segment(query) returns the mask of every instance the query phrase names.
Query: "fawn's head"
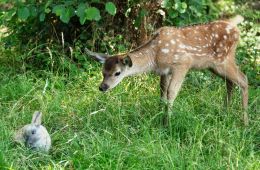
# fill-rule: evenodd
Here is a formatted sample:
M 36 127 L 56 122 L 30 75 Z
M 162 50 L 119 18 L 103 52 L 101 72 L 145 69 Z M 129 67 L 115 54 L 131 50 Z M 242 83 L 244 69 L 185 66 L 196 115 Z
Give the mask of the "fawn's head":
M 121 82 L 123 78 L 127 76 L 127 72 L 128 68 L 132 67 L 132 62 L 131 58 L 127 55 L 119 55 L 111 56 L 104 54 L 96 53 L 92 52 L 87 49 L 86 48 L 86 52 L 95 59 L 100 62 L 104 64 L 103 67 L 102 72 L 103 76 L 103 80 L 99 87 L 99 90 L 104 92 L 115 87 L 116 86 Z

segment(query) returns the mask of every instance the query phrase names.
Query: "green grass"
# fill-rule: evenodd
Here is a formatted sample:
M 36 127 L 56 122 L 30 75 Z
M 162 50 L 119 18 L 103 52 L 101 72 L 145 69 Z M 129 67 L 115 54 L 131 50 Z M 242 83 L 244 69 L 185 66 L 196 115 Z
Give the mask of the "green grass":
M 204 169 L 260 169 L 260 141 L 259 88 L 250 87 L 249 112 L 251 122 L 248 127 L 244 127 L 241 120 L 240 94 L 238 89 L 235 90 L 233 103 L 227 111 L 223 106 L 223 98 L 225 91 L 223 80 L 209 76 L 201 76 L 199 72 L 190 73 L 181 91 L 174 104 L 174 115 L 170 127 L 164 128 L 160 123 L 160 119 L 163 113 L 159 107 L 159 101 L 158 78 L 152 75 L 145 75 L 129 78 L 125 80 L 113 90 L 107 93 L 98 92 L 98 86 L 102 78 L 98 68 L 93 68 L 86 72 L 82 72 L 70 77 L 59 76 L 49 72 L 20 72 L 10 67 L 0 66 L 0 115 L 1 119 L 0 128 L 0 167 L 10 169 Z M 49 154 L 38 153 L 13 143 L 12 136 L 16 129 L 30 122 L 32 114 L 35 110 L 40 110 L 44 113 L 43 122 L 51 134 L 52 140 L 52 148 Z M 47 81 L 49 83 L 44 94 L 43 92 Z

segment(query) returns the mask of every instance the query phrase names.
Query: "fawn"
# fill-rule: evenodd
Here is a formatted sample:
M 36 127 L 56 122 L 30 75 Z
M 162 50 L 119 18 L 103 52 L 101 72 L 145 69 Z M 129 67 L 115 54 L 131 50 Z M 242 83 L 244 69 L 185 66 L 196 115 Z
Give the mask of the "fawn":
M 235 62 L 235 52 L 239 39 L 239 32 L 237 25 L 243 21 L 243 17 L 238 15 L 228 20 L 220 20 L 206 24 L 196 25 L 178 28 L 174 27 L 163 27 L 156 31 L 152 38 L 147 42 L 139 47 L 125 54 L 121 54 L 110 56 L 106 54 L 96 53 L 86 49 L 87 54 L 93 57 L 100 62 L 104 63 L 103 70 L 103 80 L 99 88 L 102 91 L 106 91 L 115 87 L 125 77 L 146 72 L 150 72 L 152 71 L 160 75 L 160 83 L 161 99 L 168 101 L 168 110 L 171 110 L 174 101 L 179 91 L 184 80 L 185 76 L 190 69 L 208 69 L 226 80 L 227 90 L 227 102 L 229 103 L 231 99 L 232 91 L 234 84 L 237 84 L 242 90 L 242 103 L 244 111 L 243 116 L 244 124 L 248 126 L 248 116 L 247 112 L 248 102 L 248 83 L 247 78 L 239 69 Z

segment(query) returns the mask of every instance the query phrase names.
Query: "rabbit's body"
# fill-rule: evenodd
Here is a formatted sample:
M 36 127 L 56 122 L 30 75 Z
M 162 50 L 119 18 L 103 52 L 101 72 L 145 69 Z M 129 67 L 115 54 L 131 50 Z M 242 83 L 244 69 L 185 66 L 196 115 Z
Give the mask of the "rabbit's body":
M 41 113 L 39 112 L 35 112 L 33 116 L 32 123 L 27 125 L 26 125 L 20 129 L 19 129 L 15 135 L 14 139 L 16 142 L 23 143 L 27 146 L 32 149 L 48 152 L 51 146 L 51 139 L 49 134 L 47 130 L 44 126 L 41 125 Z

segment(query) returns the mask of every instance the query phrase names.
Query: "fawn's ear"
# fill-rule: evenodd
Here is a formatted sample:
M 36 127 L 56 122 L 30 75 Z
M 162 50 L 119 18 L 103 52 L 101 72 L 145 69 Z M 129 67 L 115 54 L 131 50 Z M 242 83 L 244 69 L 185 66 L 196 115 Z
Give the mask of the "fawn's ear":
M 38 111 L 36 111 L 33 115 L 32 122 L 31 123 L 37 126 L 40 125 L 41 125 L 41 121 L 42 113 Z
M 130 57 L 130 56 L 127 55 L 127 56 L 122 59 L 121 58 L 121 63 L 124 65 L 126 65 L 130 67 L 132 67 L 132 61 Z
M 91 51 L 87 48 L 85 48 L 85 52 L 90 56 L 92 56 L 95 60 L 100 62 L 101 63 L 105 63 L 106 59 L 110 56 L 106 54 L 93 52 Z

